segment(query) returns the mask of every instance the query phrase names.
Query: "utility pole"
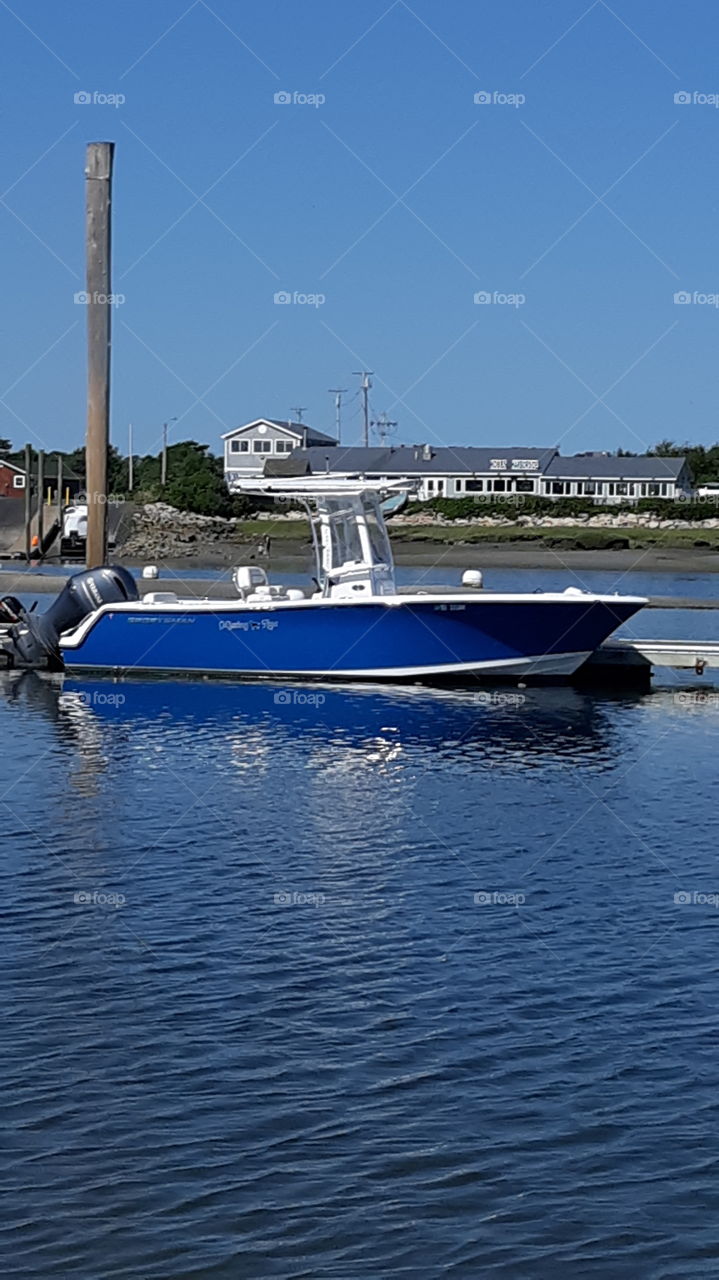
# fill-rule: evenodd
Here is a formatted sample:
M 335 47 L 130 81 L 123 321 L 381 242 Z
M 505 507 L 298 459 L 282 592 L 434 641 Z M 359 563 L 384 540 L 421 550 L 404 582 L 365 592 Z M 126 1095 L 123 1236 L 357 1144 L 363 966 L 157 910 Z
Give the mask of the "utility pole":
M 371 421 L 371 426 L 376 429 L 380 443 L 382 446 L 398 425 L 397 421 L 388 420 L 386 411 L 381 414 L 379 419 Z
M 353 376 L 358 376 L 362 379 L 361 383 L 361 387 L 363 402 L 363 443 L 366 448 L 369 444 L 369 415 L 368 392 L 372 385 L 370 377 L 374 371 L 353 371 Z
M 168 438 L 168 430 L 169 424 L 178 420 L 176 416 L 163 423 L 162 430 L 161 474 L 161 487 L 165 487 L 167 479 L 167 460 Z
M 106 501 L 109 422 L 111 315 L 111 207 L 114 142 L 96 142 L 87 144 L 85 173 L 86 203 L 86 266 L 88 357 L 88 385 L 86 455 L 87 521 L 86 563 L 89 568 L 105 563 L 107 547 L 107 510 Z
M 329 389 L 329 393 L 335 395 L 335 419 L 337 443 L 341 443 L 341 411 L 342 395 L 346 393 L 347 389 Z
M 297 407 L 293 406 L 291 409 L 291 413 L 297 414 L 296 420 L 298 424 L 303 424 L 303 419 L 302 415 L 306 410 L 307 407 Z
M 132 493 L 134 482 L 134 468 L 132 428 L 132 423 L 128 423 L 128 491 Z

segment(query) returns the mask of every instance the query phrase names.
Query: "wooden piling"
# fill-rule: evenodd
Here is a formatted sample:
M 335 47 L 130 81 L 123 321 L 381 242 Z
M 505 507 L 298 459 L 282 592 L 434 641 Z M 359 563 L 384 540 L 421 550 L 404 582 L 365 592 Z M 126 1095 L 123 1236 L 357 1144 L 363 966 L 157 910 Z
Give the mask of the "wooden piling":
M 44 533 L 44 468 L 45 454 L 43 450 L 38 451 L 37 474 L 37 525 L 38 549 L 42 556 Z
M 102 565 L 107 557 L 107 464 L 109 436 L 110 356 L 111 332 L 111 206 L 114 142 L 96 142 L 87 144 L 86 163 L 86 256 L 88 355 L 88 388 L 86 454 L 86 482 L 88 511 L 86 553 L 87 568 Z
M 62 490 L 62 479 L 63 461 L 62 456 L 59 452 L 57 455 L 57 477 L 56 500 L 57 517 L 59 528 L 59 537 L 62 538 L 63 513 Z
M 25 483 L 24 504 L 25 546 L 26 562 L 30 563 L 31 553 L 32 498 L 31 453 L 31 446 L 26 443 L 24 451 Z

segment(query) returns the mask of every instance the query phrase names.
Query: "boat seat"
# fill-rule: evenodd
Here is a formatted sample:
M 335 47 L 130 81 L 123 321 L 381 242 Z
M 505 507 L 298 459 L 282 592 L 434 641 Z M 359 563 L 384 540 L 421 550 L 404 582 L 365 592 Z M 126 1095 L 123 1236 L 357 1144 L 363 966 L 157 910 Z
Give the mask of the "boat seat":
M 148 604 L 177 603 L 179 598 L 176 592 L 171 591 L 147 592 L 142 598 L 142 604 Z
M 274 599 L 283 598 L 286 594 L 286 588 L 281 585 L 267 584 L 259 586 L 250 594 L 244 596 L 245 603 L 259 603 L 273 600 Z

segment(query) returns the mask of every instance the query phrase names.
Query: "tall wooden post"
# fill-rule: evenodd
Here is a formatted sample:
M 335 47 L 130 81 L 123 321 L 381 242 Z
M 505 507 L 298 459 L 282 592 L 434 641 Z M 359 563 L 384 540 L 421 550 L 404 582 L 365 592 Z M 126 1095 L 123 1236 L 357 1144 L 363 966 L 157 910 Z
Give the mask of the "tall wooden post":
M 62 456 L 59 452 L 57 455 L 57 483 L 56 496 L 57 518 L 59 526 L 59 538 L 62 538 L 63 511 L 62 490 L 62 481 L 63 461 Z
M 88 350 L 88 393 L 86 449 L 86 483 L 88 508 L 86 558 L 87 568 L 103 564 L 106 558 L 107 542 L 107 463 L 109 436 L 110 353 L 111 335 L 111 203 L 114 142 L 95 142 L 87 144 L 86 163 L 86 263 Z
M 44 467 L 45 455 L 43 450 L 38 451 L 37 474 L 37 524 L 38 550 L 42 555 L 44 532 Z
M 31 446 L 26 443 L 24 453 L 25 481 L 24 504 L 25 544 L 26 561 L 30 563 L 31 553 L 32 498 L 31 451 Z

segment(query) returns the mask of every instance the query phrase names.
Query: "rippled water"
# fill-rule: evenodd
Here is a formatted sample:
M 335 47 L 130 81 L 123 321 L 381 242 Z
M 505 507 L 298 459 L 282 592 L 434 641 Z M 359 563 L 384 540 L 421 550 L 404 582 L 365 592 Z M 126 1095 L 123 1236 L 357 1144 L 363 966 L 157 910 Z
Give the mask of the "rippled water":
M 719 1270 L 718 907 L 716 787 L 719 706 L 665 689 L 643 697 L 594 697 L 559 689 L 523 691 L 519 704 L 491 694 L 192 683 L 94 683 L 5 674 L 0 679 L 3 780 L 1 1104 L 4 1112 L 2 1274 L 15 1277 L 140 1278 L 368 1277 L 654 1278 L 716 1276 Z

